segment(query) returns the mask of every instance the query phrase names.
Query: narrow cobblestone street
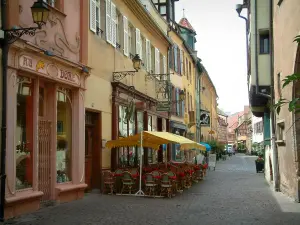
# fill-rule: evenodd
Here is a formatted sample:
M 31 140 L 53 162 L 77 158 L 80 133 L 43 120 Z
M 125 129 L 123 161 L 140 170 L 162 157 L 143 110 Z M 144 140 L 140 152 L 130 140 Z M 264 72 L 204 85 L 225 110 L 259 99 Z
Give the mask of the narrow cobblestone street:
M 58 225 L 93 224 L 97 225 L 104 224 L 184 224 L 205 224 L 209 225 L 216 224 L 284 224 L 295 225 L 300 223 L 300 206 L 285 197 L 275 198 L 276 194 L 273 193 L 264 179 L 263 174 L 256 174 L 254 166 L 255 157 L 239 155 L 231 158 L 225 161 L 218 162 L 217 167 L 215 171 L 210 171 L 204 181 L 194 185 L 188 190 L 172 199 L 161 199 L 139 198 L 123 196 L 114 196 L 94 194 L 89 194 L 82 200 L 42 209 L 34 214 L 28 215 L 6 222 L 7 224 L 30 225 L 47 225 L 54 224 Z

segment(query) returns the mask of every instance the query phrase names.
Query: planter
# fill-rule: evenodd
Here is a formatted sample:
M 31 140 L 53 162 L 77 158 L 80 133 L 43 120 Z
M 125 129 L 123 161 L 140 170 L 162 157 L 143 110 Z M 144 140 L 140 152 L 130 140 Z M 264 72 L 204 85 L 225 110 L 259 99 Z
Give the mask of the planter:
M 262 172 L 263 172 L 264 168 L 264 162 L 255 162 L 256 166 L 256 171 L 257 173 Z

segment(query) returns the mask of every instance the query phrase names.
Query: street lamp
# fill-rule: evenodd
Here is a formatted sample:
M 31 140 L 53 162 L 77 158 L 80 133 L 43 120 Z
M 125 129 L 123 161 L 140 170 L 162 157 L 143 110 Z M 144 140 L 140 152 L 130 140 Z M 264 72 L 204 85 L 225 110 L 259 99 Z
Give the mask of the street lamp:
M 179 99 L 180 101 L 184 101 L 185 99 L 185 97 L 186 95 L 184 90 L 181 90 L 179 94 Z
M 136 71 L 137 73 L 141 68 L 141 61 L 142 61 L 137 53 L 132 60 L 133 64 L 133 67 Z
M 44 1 L 40 0 L 39 0 L 35 2 L 31 8 L 32 16 L 34 23 L 36 23 L 41 30 L 41 28 L 42 26 L 46 24 L 49 14 L 49 10 L 47 5 Z
M 139 55 L 137 53 L 133 58 L 132 60 L 134 71 L 127 71 L 113 72 L 113 81 L 119 81 L 123 79 L 124 78 L 129 75 L 130 76 L 134 76 L 136 72 L 138 72 L 141 68 L 141 61 L 142 61 Z
M 38 27 L 20 28 L 15 28 L 7 30 L 4 30 L 4 37 L 7 44 L 11 44 L 25 34 L 26 35 L 34 36 L 37 29 L 41 29 L 43 25 L 45 25 L 48 19 L 49 13 L 49 9 L 47 4 L 42 0 L 37 0 L 33 5 L 31 8 L 32 15 L 33 21 L 37 26 Z

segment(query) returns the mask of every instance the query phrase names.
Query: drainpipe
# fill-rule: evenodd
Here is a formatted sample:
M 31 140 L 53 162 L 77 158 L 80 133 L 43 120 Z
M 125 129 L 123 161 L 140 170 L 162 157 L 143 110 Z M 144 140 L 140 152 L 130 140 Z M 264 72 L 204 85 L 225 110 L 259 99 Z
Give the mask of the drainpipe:
M 279 173 L 278 154 L 278 149 L 276 143 L 276 116 L 274 110 L 270 109 L 270 113 L 272 128 L 271 133 L 272 131 L 271 144 L 272 148 L 273 146 L 273 157 L 274 177 L 274 187 L 275 191 L 280 191 L 280 177 Z M 274 87 L 274 52 L 273 31 L 273 0 L 269 0 L 270 4 L 270 55 L 270 61 L 271 81 L 271 102 L 273 106 L 275 104 Z
M 240 13 L 238 13 L 238 15 L 241 19 L 245 20 L 246 32 L 246 38 L 245 36 L 246 44 L 246 51 L 247 67 L 247 84 L 248 92 L 248 96 L 250 96 L 249 83 L 249 71 L 248 73 L 249 69 L 249 45 L 248 38 L 249 28 L 248 23 L 249 23 L 247 18 L 243 16 L 242 17 Z M 243 5 L 243 7 L 248 9 L 248 16 L 249 14 L 249 6 L 247 2 L 247 5 Z M 250 98 L 248 99 L 249 101 L 249 105 L 251 105 L 250 102 Z M 248 17 L 249 19 L 249 16 Z
M 6 159 L 6 115 L 7 83 L 7 67 L 8 51 L 9 47 L 5 35 L 4 38 L 2 45 L 2 104 L 1 108 L 2 112 L 2 117 L 1 138 L 1 147 L 0 151 L 1 156 L 0 163 L 1 163 L 0 170 L 0 177 L 1 181 L 0 192 L 0 221 L 3 222 L 4 220 L 4 214 L 5 194 L 5 190 L 6 174 L 5 167 L 6 169 L 5 161 L 6 163 L 5 157 Z M 1 0 L 1 15 L 2 25 L 2 29 L 3 31 L 5 26 L 6 20 L 6 0 Z

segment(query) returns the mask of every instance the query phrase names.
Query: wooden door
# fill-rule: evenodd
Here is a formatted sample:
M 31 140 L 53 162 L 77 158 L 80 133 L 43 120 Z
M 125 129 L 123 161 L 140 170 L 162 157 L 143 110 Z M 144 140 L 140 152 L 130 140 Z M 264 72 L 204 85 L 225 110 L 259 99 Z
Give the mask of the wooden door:
M 92 187 L 92 170 L 93 162 L 92 164 L 93 154 L 93 127 L 90 127 L 86 126 L 85 131 L 85 182 L 88 186 L 87 188 L 89 191 Z

